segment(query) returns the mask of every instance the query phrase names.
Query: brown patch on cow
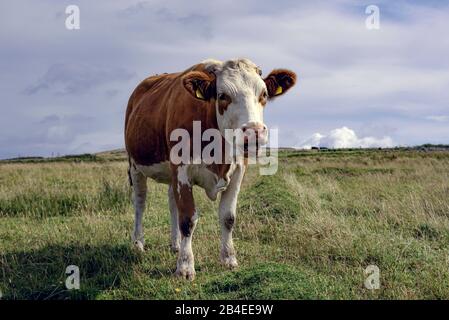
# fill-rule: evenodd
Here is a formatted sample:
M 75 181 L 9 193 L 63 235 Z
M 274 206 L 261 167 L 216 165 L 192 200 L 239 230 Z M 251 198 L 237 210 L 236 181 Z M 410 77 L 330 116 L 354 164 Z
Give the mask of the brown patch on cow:
M 171 165 L 170 168 L 172 172 L 172 186 L 175 200 L 178 211 L 179 225 L 182 235 L 186 237 L 190 236 L 193 226 L 193 222 L 192 220 L 196 212 L 194 200 L 192 191 L 191 182 L 184 184 L 178 184 L 178 166 L 174 165 Z
M 212 80 L 212 76 L 204 69 L 204 65 L 198 64 L 180 73 L 165 74 L 150 77 L 142 81 L 133 92 L 129 100 L 125 120 L 125 139 L 126 149 L 129 155 L 138 165 L 149 165 L 169 160 L 170 150 L 173 142 L 169 141 L 170 134 L 174 129 L 183 128 L 187 130 L 192 134 L 192 121 L 201 121 L 202 129 L 217 128 L 215 105 L 215 97 L 207 101 L 196 99 L 183 84 L 183 80 L 200 75 L 205 79 Z M 212 89 L 209 84 L 208 90 L 203 82 L 200 87 L 207 92 Z M 208 94 L 215 96 L 213 92 Z
M 224 115 L 223 114 L 227 109 L 229 105 L 230 103 L 231 105 L 232 99 L 226 94 L 223 93 L 218 96 L 218 108 L 220 115 Z
M 180 224 L 179 224 L 181 233 L 184 237 L 188 237 L 192 234 L 191 233 L 193 226 L 192 218 L 187 216 L 183 216 L 180 220 Z
M 165 140 L 165 134 L 164 125 L 167 115 L 167 111 L 164 104 L 167 99 L 167 94 L 170 90 L 170 86 L 180 74 L 169 74 L 150 77 L 141 82 L 134 91 L 129 100 L 126 114 L 125 127 L 125 142 L 127 151 L 130 157 L 137 163 L 143 165 L 149 165 L 162 162 L 168 160 L 168 149 Z
M 271 98 L 282 95 L 295 85 L 297 77 L 294 72 L 286 69 L 274 69 L 264 80 L 267 87 L 268 93 L 269 98 Z M 277 94 L 279 85 L 283 90 Z

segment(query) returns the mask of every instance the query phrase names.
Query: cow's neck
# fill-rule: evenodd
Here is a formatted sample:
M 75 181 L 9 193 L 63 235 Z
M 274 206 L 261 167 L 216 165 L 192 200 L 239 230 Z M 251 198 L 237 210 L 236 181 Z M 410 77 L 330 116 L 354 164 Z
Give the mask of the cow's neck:
M 225 153 L 226 143 L 225 139 L 221 136 L 221 146 L 222 150 L 221 154 L 222 156 L 221 163 L 208 165 L 207 168 L 216 174 L 220 178 L 227 180 L 227 176 L 229 171 L 231 167 L 231 164 L 229 160 L 225 159 Z M 215 99 L 213 99 L 209 103 L 209 105 L 206 109 L 205 115 L 204 120 L 205 118 L 205 123 L 201 131 L 202 135 L 206 130 L 211 129 L 219 130 L 217 119 L 217 112 L 215 104 Z

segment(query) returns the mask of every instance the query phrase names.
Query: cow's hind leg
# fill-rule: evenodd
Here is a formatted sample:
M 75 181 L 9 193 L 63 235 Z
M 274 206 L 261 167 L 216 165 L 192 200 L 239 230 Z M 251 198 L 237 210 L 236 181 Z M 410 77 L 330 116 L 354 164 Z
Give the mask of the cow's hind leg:
M 144 251 L 144 237 L 142 221 L 145 209 L 145 205 L 147 193 L 147 179 L 142 173 L 138 171 L 131 165 L 130 172 L 130 177 L 132 182 L 133 192 L 133 200 L 135 212 L 135 222 L 134 229 L 132 235 L 132 239 L 134 244 L 139 251 Z
M 171 250 L 174 252 L 178 252 L 180 247 L 181 235 L 179 227 L 178 217 L 178 213 L 173 188 L 171 184 L 169 187 L 168 193 L 169 207 L 171 218 Z

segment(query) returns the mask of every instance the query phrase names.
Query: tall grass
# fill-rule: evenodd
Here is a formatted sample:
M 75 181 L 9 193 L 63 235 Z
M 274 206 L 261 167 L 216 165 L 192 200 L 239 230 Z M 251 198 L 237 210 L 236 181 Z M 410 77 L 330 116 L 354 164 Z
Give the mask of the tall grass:
M 125 161 L 29 163 L 0 164 L 0 288 L 4 298 L 49 299 L 78 298 L 101 299 L 183 299 L 187 298 L 288 299 L 391 299 L 449 299 L 449 152 L 394 152 L 353 150 L 346 152 L 281 152 L 279 172 L 273 176 L 259 176 L 257 168 L 250 168 L 245 178 L 239 199 L 235 235 L 235 240 L 240 266 L 235 272 L 227 271 L 220 265 L 218 256 L 220 236 L 217 213 L 217 203 L 211 203 L 200 188 L 194 190 L 200 219 L 194 235 L 193 248 L 196 258 L 197 279 L 192 284 L 172 277 L 177 257 L 169 251 L 169 219 L 166 186 L 149 182 L 148 206 L 144 218 L 146 253 L 142 255 L 132 250 L 130 238 L 133 222 L 130 190 L 127 182 Z M 79 265 L 81 273 L 81 289 L 76 291 L 65 290 L 65 267 L 70 264 Z M 364 287 L 364 269 L 372 263 L 380 268 L 380 290 L 369 290 Z

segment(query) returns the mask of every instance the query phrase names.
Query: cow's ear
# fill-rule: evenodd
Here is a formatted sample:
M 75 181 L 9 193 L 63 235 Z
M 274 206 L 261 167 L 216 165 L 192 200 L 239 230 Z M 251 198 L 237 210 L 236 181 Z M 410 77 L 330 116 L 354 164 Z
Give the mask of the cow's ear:
M 292 87 L 295 85 L 297 77 L 295 73 L 289 70 L 285 69 L 274 69 L 264 80 L 267 87 L 268 93 L 269 98 L 273 98 L 281 95 L 288 91 Z
M 191 95 L 197 99 L 201 100 L 205 100 L 207 101 L 215 97 L 216 95 L 215 76 L 204 72 L 198 71 L 193 71 L 188 73 L 184 76 L 182 80 L 184 87 Z

